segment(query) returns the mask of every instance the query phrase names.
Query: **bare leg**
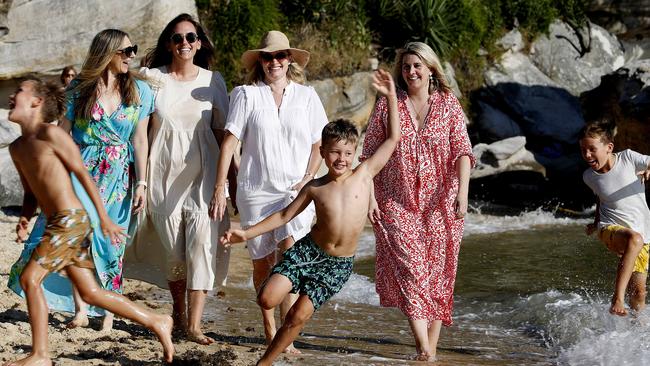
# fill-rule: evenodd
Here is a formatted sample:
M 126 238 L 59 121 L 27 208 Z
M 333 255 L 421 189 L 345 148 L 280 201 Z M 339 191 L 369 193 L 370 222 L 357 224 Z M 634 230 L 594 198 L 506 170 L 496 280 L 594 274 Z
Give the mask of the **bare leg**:
M 208 291 L 202 290 L 189 290 L 189 312 L 188 335 L 188 339 L 197 343 L 204 345 L 208 345 L 214 343 L 214 339 L 203 334 L 201 327 L 201 320 L 205 303 L 205 299 Z
M 421 319 L 409 319 L 409 324 L 411 328 L 415 341 L 416 349 L 416 360 L 424 361 L 428 361 L 430 358 L 435 356 L 433 352 L 430 347 L 427 324 L 427 320 Z
M 272 365 L 272 363 L 295 339 L 303 328 L 306 322 L 310 319 L 314 312 L 314 308 L 312 303 L 308 296 L 304 295 L 300 295 L 297 301 L 287 314 L 286 319 L 282 326 L 277 333 L 272 342 L 256 365 Z
M 48 271 L 39 265 L 34 260 L 30 260 L 20 276 L 20 283 L 25 293 L 26 297 L 28 312 L 32 334 L 32 351 L 27 357 L 17 361 L 6 363 L 5 366 L 10 365 L 15 365 L 28 366 L 26 365 L 48 366 L 53 365 L 49 356 L 48 335 L 48 309 L 41 285 Z
M 262 259 L 253 260 L 253 283 L 257 293 L 259 294 L 261 286 L 268 277 L 272 268 L 275 263 L 275 253 L 272 253 Z M 276 328 L 274 314 L 274 308 L 265 309 L 261 307 L 265 336 L 267 345 L 270 344 L 276 332 Z
M 621 316 L 627 315 L 624 302 L 625 294 L 628 284 L 633 272 L 635 261 L 643 246 L 643 241 L 640 235 L 632 230 L 628 229 L 616 231 L 612 237 L 611 243 L 606 243 L 609 249 L 622 256 L 618 267 L 615 285 L 615 291 L 610 309 L 610 313 Z
M 638 312 L 644 310 L 645 306 L 646 293 L 646 284 L 647 274 L 643 274 L 635 271 L 632 275 L 629 286 L 628 287 L 630 307 L 634 310 Z
M 429 348 L 431 351 L 431 355 L 428 361 L 436 361 L 437 347 L 438 342 L 442 325 L 442 320 L 434 320 L 428 328 L 428 334 Z
M 109 291 L 104 290 L 96 283 L 93 271 L 89 269 L 72 266 L 66 268 L 69 277 L 77 287 L 83 300 L 89 304 L 100 307 L 127 319 L 140 323 L 155 333 L 162 345 L 164 350 L 164 360 L 171 363 L 174 353 L 174 348 L 171 337 L 171 333 L 173 326 L 173 321 L 171 317 L 167 315 L 158 314 L 148 311 L 134 303 L 122 295 Z
M 295 294 L 289 293 L 285 298 L 280 305 L 281 322 L 284 323 L 286 315 L 289 310 L 297 300 L 299 295 Z M 294 238 L 291 236 L 281 241 L 278 245 L 278 248 L 281 255 L 279 256 L 277 262 L 282 258 L 281 256 L 284 252 L 293 246 L 295 242 Z M 302 353 L 291 343 L 284 351 L 285 353 L 296 354 Z
M 82 300 L 80 295 L 75 286 L 72 284 L 73 295 L 75 306 L 75 315 L 73 319 L 65 326 L 70 329 L 80 327 L 87 327 L 89 324 L 89 320 L 87 314 L 87 304 Z
M 181 332 L 184 336 L 187 331 L 186 291 L 186 279 L 175 281 L 169 281 L 168 283 L 173 302 L 173 311 L 172 315 L 174 322 L 174 329 Z

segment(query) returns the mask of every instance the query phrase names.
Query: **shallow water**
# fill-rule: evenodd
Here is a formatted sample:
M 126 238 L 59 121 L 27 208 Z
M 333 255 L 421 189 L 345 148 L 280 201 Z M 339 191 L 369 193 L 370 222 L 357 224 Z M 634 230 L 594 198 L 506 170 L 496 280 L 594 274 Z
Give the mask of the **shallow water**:
M 585 237 L 583 227 L 588 220 L 558 219 L 549 213 L 538 211 L 513 217 L 501 217 L 473 214 L 468 217 L 466 234 L 462 244 L 455 295 L 454 326 L 443 329 L 439 350 L 439 365 L 641 365 L 650 354 L 650 314 L 642 313 L 636 319 L 612 317 L 607 311 L 612 289 L 617 259 L 592 237 Z M 421 364 L 407 360 L 416 350 L 406 321 L 400 311 L 379 307 L 373 283 L 374 265 L 372 232 L 368 231 L 361 242 L 353 275 L 343 291 L 322 308 L 307 325 L 297 344 L 307 355 L 282 359 L 279 364 L 322 365 L 390 365 Z M 249 278 L 241 274 L 231 278 L 224 298 L 209 298 L 207 316 L 216 337 L 223 341 L 262 346 L 261 317 L 254 303 L 254 292 Z M 247 334 L 247 337 L 235 337 L 228 334 Z M 245 254 L 234 260 L 247 260 Z

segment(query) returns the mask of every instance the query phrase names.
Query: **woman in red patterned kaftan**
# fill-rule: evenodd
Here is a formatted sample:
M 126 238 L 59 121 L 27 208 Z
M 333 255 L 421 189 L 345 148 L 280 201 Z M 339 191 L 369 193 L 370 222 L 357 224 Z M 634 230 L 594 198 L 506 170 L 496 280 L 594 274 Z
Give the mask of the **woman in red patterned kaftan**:
M 470 166 L 474 159 L 466 128 L 462 108 L 448 86 L 437 56 L 426 44 L 414 42 L 408 44 L 397 56 L 394 77 L 398 84 L 398 103 L 402 137 L 398 146 L 386 166 L 374 179 L 376 207 L 372 199 L 369 215 L 374 224 L 376 240 L 376 287 L 382 306 L 399 308 L 408 318 L 415 338 L 418 360 L 434 360 L 441 324 L 448 326 L 452 323 L 453 292 L 460 244 L 467 207 L 467 190 Z M 379 98 L 368 126 L 361 159 L 370 156 L 385 138 L 387 115 L 386 98 Z

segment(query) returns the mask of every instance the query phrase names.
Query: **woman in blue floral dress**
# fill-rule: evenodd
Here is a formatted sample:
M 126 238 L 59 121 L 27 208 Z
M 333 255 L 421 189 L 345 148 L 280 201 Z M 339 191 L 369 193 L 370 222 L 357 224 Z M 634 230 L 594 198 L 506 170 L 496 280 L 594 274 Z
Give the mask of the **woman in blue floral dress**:
M 67 111 L 59 126 L 71 132 L 73 139 L 79 146 L 84 163 L 97 186 L 107 211 L 113 221 L 126 229 L 130 225 L 131 216 L 142 211 L 145 201 L 147 155 L 148 151 L 147 126 L 153 107 L 154 96 L 150 88 L 137 74 L 130 71 L 128 66 L 138 50 L 126 33 L 116 29 L 107 29 L 97 34 L 93 40 L 79 76 L 72 83 L 67 92 Z M 50 309 L 65 311 L 75 310 L 75 316 L 68 327 L 85 326 L 89 323 L 87 316 L 104 314 L 103 330 L 112 329 L 113 315 L 100 309 L 88 309 L 75 291 L 74 302 L 70 282 L 58 274 L 51 274 L 44 282 L 43 286 Z M 124 252 L 124 243 L 112 244 L 101 235 L 93 235 L 92 253 L 99 282 L 104 289 L 122 293 L 122 259 Z M 19 283 L 19 275 L 41 237 L 45 226 L 45 218 L 41 214 L 33 228 L 20 259 L 11 269 L 9 287 L 22 295 Z M 17 230 L 19 240 L 25 236 L 26 223 L 33 214 L 33 209 L 24 207 Z

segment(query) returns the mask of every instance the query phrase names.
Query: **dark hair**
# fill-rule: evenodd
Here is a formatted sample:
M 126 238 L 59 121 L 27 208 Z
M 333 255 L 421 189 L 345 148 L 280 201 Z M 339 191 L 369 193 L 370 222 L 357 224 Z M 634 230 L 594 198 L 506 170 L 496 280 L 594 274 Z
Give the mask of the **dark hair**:
M 338 119 L 329 123 L 322 129 L 321 143 L 324 144 L 331 142 L 337 142 L 343 140 L 354 144 L 358 143 L 359 135 L 357 128 L 351 121 L 345 119 Z
M 205 69 L 210 69 L 214 60 L 214 46 L 207 36 L 201 24 L 197 21 L 189 14 L 185 13 L 179 15 L 169 22 L 163 30 L 159 37 L 155 48 L 149 50 L 143 60 L 142 64 L 147 67 L 153 68 L 170 65 L 172 62 L 172 54 L 167 47 L 173 34 L 174 27 L 179 23 L 185 21 L 192 23 L 196 30 L 198 38 L 201 42 L 201 48 L 196 53 L 193 59 L 194 64 Z
M 41 98 L 43 102 L 41 110 L 41 114 L 44 122 L 48 123 L 59 119 L 65 110 L 65 98 L 63 90 L 60 85 L 50 82 L 45 82 L 39 78 L 35 77 L 28 77 L 23 80 L 32 83 L 35 96 Z
M 612 118 L 606 117 L 601 117 L 600 119 L 594 120 L 586 124 L 582 129 L 579 134 L 578 139 L 581 140 L 588 137 L 591 138 L 600 138 L 602 142 L 607 143 L 613 143 L 615 137 L 617 132 L 615 123 Z
M 65 79 L 68 75 L 69 72 L 72 71 L 76 74 L 77 73 L 76 70 L 73 65 L 69 65 L 65 67 L 64 67 L 61 72 L 60 77 L 61 85 L 62 83 L 65 87 Z

